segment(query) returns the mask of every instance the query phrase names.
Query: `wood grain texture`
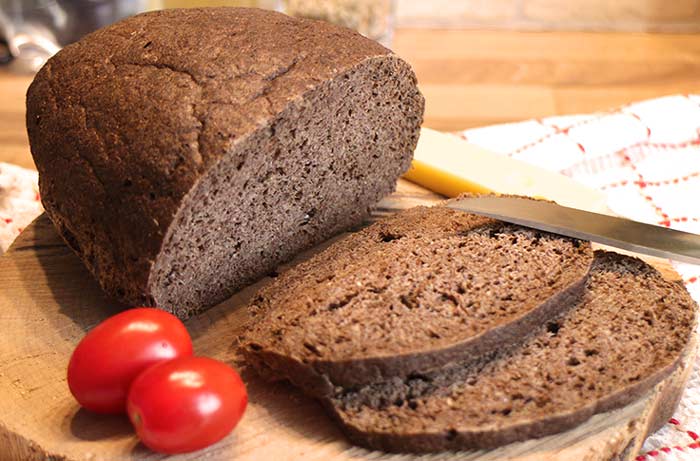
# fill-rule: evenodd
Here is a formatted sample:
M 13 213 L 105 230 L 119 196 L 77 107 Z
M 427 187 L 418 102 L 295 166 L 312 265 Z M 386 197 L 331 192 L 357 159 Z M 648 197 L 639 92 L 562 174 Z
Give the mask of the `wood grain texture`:
M 72 350 L 85 333 L 103 319 L 119 310 L 119 306 L 105 297 L 77 258 L 62 242 L 44 215 L 27 228 L 3 257 L 0 268 L 0 364 L 0 461 L 53 460 L 79 461 L 154 460 L 165 458 L 150 452 L 137 441 L 125 417 L 100 417 L 80 409 L 68 391 L 64 373 Z M 232 435 L 203 452 L 169 458 L 179 460 L 316 460 L 320 461 L 438 459 L 531 461 L 598 460 L 630 461 L 636 456 L 647 433 L 666 421 L 675 407 L 688 376 L 695 351 L 694 341 L 677 371 L 640 400 L 623 409 L 596 416 L 576 429 L 557 435 L 491 450 L 418 457 L 382 454 L 350 446 L 318 405 L 288 385 L 264 383 L 251 373 L 242 372 L 250 393 L 250 405 L 241 423 Z M 194 339 L 196 353 L 231 362 L 235 361 L 234 338 L 245 326 L 247 317 L 242 305 L 264 281 L 238 294 L 228 301 L 188 321 L 187 326 Z M 374 217 L 415 205 L 434 203 L 440 197 L 402 180 L 396 193 L 381 203 Z
M 429 2 L 418 2 L 414 0 L 397 0 L 397 24 L 406 27 L 416 26 L 433 27 L 438 26 L 456 28 L 474 27 L 519 30 L 574 30 L 695 32 L 699 30 L 700 4 L 697 0 L 676 0 L 671 2 L 664 0 L 459 0 L 433 0 Z
M 700 67 L 700 35 L 626 33 L 528 32 L 469 30 L 403 29 L 396 34 L 394 50 L 415 67 L 420 86 L 426 98 L 425 126 L 441 130 L 454 130 L 552 115 L 580 113 L 603 110 L 635 101 L 676 93 L 690 93 L 700 91 L 700 82 L 696 77 Z
M 454 130 L 559 114 L 568 114 L 603 110 L 623 104 L 669 94 L 700 92 L 700 35 L 614 33 L 550 32 L 546 33 L 474 30 L 398 29 L 393 48 L 415 67 L 422 90 L 427 99 L 425 126 L 442 130 Z M 33 168 L 26 135 L 24 116 L 24 95 L 32 77 L 12 75 L 0 68 L 0 160 Z
M 30 154 L 25 122 L 25 93 L 33 77 L 13 74 L 4 69 L 0 69 L 0 161 L 16 164 L 28 168 L 35 168 Z

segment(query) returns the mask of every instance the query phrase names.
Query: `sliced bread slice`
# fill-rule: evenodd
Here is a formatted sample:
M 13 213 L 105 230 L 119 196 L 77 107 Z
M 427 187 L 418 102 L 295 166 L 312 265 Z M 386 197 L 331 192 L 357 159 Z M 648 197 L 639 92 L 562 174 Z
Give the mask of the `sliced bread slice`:
M 635 400 L 666 376 L 677 366 L 695 325 L 695 304 L 681 283 L 667 282 L 656 270 L 640 260 L 614 253 L 596 253 L 584 296 L 576 306 L 561 316 L 546 323 L 521 347 L 479 366 L 455 366 L 432 374 L 400 378 L 354 390 L 339 390 L 333 398 L 326 400 L 326 405 L 353 442 L 369 448 L 398 452 L 430 452 L 444 450 L 487 448 L 564 431 L 581 423 L 595 414 L 623 406 Z
M 390 217 L 336 243 L 306 262 L 290 270 L 258 294 L 249 307 L 258 318 L 241 342 L 248 362 L 271 379 L 287 379 L 314 396 L 331 396 L 335 386 L 351 387 L 429 371 L 466 358 L 480 359 L 497 350 L 515 345 L 531 330 L 570 306 L 581 292 L 593 257 L 589 243 L 537 231 L 441 207 L 418 207 Z

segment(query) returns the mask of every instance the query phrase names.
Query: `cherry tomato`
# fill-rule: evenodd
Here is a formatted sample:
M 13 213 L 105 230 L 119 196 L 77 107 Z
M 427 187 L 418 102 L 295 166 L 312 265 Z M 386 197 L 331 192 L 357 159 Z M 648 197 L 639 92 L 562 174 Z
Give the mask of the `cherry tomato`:
M 145 369 L 161 361 L 192 355 L 193 349 L 190 336 L 181 321 L 171 314 L 154 308 L 137 308 L 122 312 L 105 320 L 89 332 L 81 341 L 72 354 L 67 371 L 67 379 L 70 390 L 80 405 L 87 409 L 98 413 L 113 414 L 125 412 L 128 393 L 132 381 Z
M 184 453 L 204 448 L 218 441 L 230 433 L 240 420 L 247 405 L 247 394 L 245 386 L 237 372 L 224 363 L 213 359 L 200 357 L 188 357 L 157 364 L 143 372 L 133 383 L 128 398 L 128 414 L 141 441 L 152 450 L 167 454 Z

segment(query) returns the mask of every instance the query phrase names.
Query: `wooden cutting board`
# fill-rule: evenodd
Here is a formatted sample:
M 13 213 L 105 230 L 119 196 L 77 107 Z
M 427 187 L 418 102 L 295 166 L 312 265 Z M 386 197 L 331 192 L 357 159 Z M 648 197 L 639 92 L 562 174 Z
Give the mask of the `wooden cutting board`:
M 65 377 L 66 366 L 73 348 L 89 329 L 120 308 L 106 298 L 78 259 L 62 242 L 45 216 L 41 216 L 25 230 L 1 260 L 0 269 L 0 460 L 90 460 L 153 460 L 166 458 L 147 450 L 135 437 L 125 417 L 100 417 L 80 409 L 69 393 Z M 318 405 L 287 384 L 265 384 L 250 373 L 243 373 L 250 395 L 250 403 L 243 420 L 233 434 L 207 450 L 168 459 L 187 460 L 316 460 L 320 461 L 363 460 L 409 460 L 417 457 L 373 452 L 350 446 Z M 598 415 L 576 429 L 557 435 L 510 445 L 496 450 L 426 456 L 419 459 L 540 461 L 555 460 L 631 460 L 637 455 L 647 433 L 664 423 L 675 408 L 690 371 L 695 352 L 694 339 L 679 370 L 638 401 L 620 410 Z M 263 282 L 187 322 L 197 353 L 230 362 L 234 359 L 233 339 L 244 328 L 247 318 L 242 305 Z M 430 204 L 441 197 L 402 180 L 397 192 L 382 202 L 375 216 L 420 204 Z M 677 277 L 668 267 L 655 263 L 671 277 Z

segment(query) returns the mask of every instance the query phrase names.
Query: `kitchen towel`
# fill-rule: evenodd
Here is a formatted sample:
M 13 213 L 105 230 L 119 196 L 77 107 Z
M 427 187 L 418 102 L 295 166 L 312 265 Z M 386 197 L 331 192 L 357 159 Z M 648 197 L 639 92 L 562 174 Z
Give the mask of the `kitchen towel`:
M 471 143 L 564 174 L 606 193 L 609 208 L 617 214 L 637 220 L 700 234 L 700 95 L 677 95 L 631 104 L 609 111 L 586 115 L 560 116 L 466 130 L 457 134 Z M 637 457 L 638 461 L 700 460 L 700 360 L 697 360 L 684 396 L 673 418 L 660 430 L 649 437 Z M 4 250 L 26 225 L 41 212 L 35 172 L 10 165 L 0 163 L 0 246 Z M 700 302 L 700 266 L 674 264 L 695 300 Z
M 6 163 L 0 163 L 0 249 L 3 253 L 11 243 L 27 225 L 43 211 L 40 201 L 36 171 L 30 170 Z

